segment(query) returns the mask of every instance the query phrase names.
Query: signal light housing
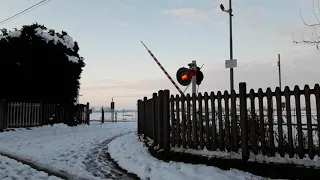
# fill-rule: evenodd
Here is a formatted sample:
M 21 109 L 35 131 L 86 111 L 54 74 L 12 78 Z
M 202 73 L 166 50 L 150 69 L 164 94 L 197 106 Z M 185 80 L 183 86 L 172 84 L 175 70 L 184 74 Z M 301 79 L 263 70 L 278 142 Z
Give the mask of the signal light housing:
M 183 67 L 179 69 L 176 74 L 177 81 L 183 86 L 187 86 L 191 83 L 192 77 L 193 76 L 196 74 L 195 71 L 193 71 L 187 68 Z
M 197 67 L 197 70 L 192 70 L 188 68 L 182 67 L 177 72 L 176 77 L 178 82 L 183 86 L 187 86 L 191 83 L 193 75 L 194 76 L 196 76 L 196 84 L 199 85 L 200 85 L 204 77 L 202 72 L 201 72 L 199 67 Z
M 200 85 L 204 77 L 203 73 L 199 70 L 196 72 L 196 84 L 199 85 Z

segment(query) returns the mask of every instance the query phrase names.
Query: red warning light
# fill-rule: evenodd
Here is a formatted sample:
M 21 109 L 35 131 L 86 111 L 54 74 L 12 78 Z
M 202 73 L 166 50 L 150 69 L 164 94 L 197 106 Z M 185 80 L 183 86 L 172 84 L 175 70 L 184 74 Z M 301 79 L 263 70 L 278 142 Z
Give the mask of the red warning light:
M 182 76 L 181 79 L 184 81 L 188 80 L 188 74 L 186 74 Z
M 181 85 L 186 86 L 190 84 L 191 82 L 192 77 L 196 75 L 196 71 L 192 70 L 191 70 L 187 68 L 181 67 L 183 68 L 180 68 L 177 72 L 176 76 L 178 81 Z

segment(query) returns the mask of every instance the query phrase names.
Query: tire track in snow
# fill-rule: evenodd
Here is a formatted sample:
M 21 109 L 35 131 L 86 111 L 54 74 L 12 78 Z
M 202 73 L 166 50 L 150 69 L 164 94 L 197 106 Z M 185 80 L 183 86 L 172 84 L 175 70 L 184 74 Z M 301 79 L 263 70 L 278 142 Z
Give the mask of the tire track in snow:
M 27 165 L 36 170 L 45 172 L 46 173 L 50 176 L 54 176 L 58 177 L 62 179 L 65 179 L 70 180 L 75 178 L 72 175 L 68 174 L 65 172 L 51 168 L 37 162 L 32 161 L 31 159 L 19 156 L 16 155 L 8 152 L 0 151 L 0 155 L 4 156 L 8 158 L 12 159 Z
M 91 153 L 86 157 L 87 161 L 83 162 L 87 169 L 87 171 L 91 172 L 93 175 L 104 179 L 111 179 L 118 180 L 116 179 L 127 180 L 131 180 L 140 179 L 134 174 L 128 173 L 127 171 L 123 169 L 111 158 L 109 153 L 108 152 L 108 147 L 107 145 L 113 140 L 123 135 L 135 132 L 136 131 L 131 131 L 131 132 L 120 134 L 109 139 L 101 143 L 93 149 Z
M 10 179 L 29 179 L 48 180 L 63 180 L 60 178 L 55 176 L 51 176 L 46 173 L 42 171 L 39 171 L 33 168 L 28 165 L 22 163 L 10 158 L 3 156 L 0 155 L 0 179 L 5 179 L 9 180 Z
M 134 174 L 129 173 L 120 167 L 110 156 L 108 152 L 108 144 L 113 140 L 123 135 L 131 133 L 136 131 L 132 131 L 127 133 L 123 133 L 112 137 L 99 144 L 93 148 L 91 153 L 86 157 L 87 161 L 82 162 L 86 167 L 87 171 L 92 173 L 95 176 L 105 179 L 116 179 L 131 180 L 140 179 Z M 36 170 L 41 171 L 46 173 L 50 176 L 54 176 L 62 179 L 71 180 L 90 180 L 85 178 L 79 177 L 76 175 L 71 174 L 65 171 L 54 168 L 33 160 L 30 158 L 18 155 L 8 152 L 0 150 L 0 155 L 4 156 L 22 163 L 27 165 Z

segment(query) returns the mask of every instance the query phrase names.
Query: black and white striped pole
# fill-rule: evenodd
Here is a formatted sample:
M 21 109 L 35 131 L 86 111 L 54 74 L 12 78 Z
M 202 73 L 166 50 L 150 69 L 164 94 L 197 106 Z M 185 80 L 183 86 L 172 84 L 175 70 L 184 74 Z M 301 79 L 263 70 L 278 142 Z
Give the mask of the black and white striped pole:
M 145 44 L 141 41 L 141 42 L 150 55 L 154 60 L 160 68 L 171 82 L 175 87 L 181 95 L 185 95 L 184 94 L 177 84 L 175 82 L 171 77 L 169 74 L 164 68 L 155 56 L 151 51 L 152 50 L 149 50 Z

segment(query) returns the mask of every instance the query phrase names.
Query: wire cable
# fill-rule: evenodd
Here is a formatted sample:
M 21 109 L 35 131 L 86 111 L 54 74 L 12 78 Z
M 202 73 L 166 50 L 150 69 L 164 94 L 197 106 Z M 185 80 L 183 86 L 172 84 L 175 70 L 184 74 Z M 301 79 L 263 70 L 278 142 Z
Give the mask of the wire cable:
M 23 15 L 43 5 L 51 1 L 52 0 L 43 0 L 39 2 L 20 12 L 2 21 L 0 21 L 0 25 L 3 25 Z

